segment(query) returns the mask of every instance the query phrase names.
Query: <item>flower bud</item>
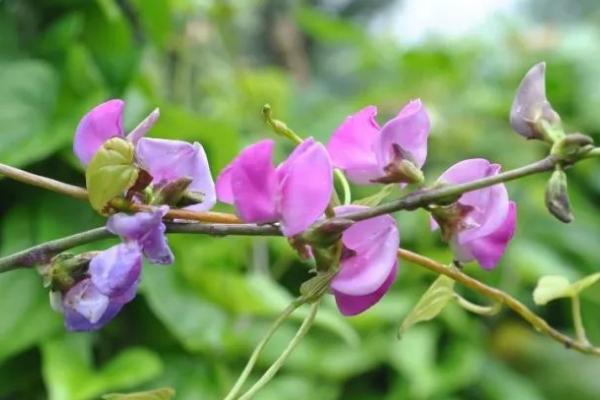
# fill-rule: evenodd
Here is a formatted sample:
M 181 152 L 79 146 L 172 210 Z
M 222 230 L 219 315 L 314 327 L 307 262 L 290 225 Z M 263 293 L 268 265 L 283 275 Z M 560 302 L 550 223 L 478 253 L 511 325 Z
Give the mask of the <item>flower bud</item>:
M 545 63 L 541 62 L 533 66 L 527 73 L 521 82 L 518 89 L 511 108 L 510 121 L 513 130 L 528 139 L 537 139 L 547 141 L 551 143 L 564 136 L 561 126 L 561 121 L 559 115 L 553 109 L 546 97 L 545 88 Z
M 549 180 L 546 188 L 545 199 L 546 206 L 550 213 L 563 223 L 570 223 L 574 218 L 570 208 L 570 204 L 568 196 L 567 185 L 567 178 L 565 172 L 561 169 L 556 169 Z

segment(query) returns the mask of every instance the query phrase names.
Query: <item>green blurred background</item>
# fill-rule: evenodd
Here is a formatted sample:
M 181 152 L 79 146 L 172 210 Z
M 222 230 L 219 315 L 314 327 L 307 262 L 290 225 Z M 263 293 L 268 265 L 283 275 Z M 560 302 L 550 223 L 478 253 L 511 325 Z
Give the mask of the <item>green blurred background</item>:
M 370 103 L 379 106 L 381 124 L 411 98 L 421 97 L 433 120 L 426 174 L 430 182 L 452 162 L 479 155 L 513 168 L 543 157 L 547 148 L 511 133 L 507 120 L 513 93 L 526 69 L 542 59 L 548 63 L 548 95 L 570 131 L 581 131 L 600 140 L 600 5 L 597 1 L 491 0 L 408 0 L 402 1 L 330 0 L 290 1 L 259 0 L 0 0 L 0 162 L 83 186 L 83 173 L 71 151 L 72 135 L 81 116 L 94 105 L 111 97 L 126 99 L 126 126 L 130 128 L 157 105 L 162 115 L 151 136 L 201 141 L 207 151 L 215 175 L 245 145 L 270 134 L 259 117 L 262 104 L 271 103 L 276 116 L 304 135 L 325 141 L 345 116 Z M 171 235 L 169 239 L 177 260 L 172 267 L 145 266 L 141 293 L 108 327 L 97 333 L 65 333 L 61 316 L 50 309 L 48 295 L 34 269 L 0 274 L 0 399 L 84 400 L 98 398 L 102 393 L 171 386 L 177 389 L 177 399 L 219 399 L 230 388 L 260 337 L 309 273 L 282 239 L 217 238 Z M 398 280 L 384 300 L 358 318 L 341 318 L 329 297 L 313 329 L 275 380 L 255 398 L 260 400 L 478 399 L 600 399 L 600 360 L 569 351 L 533 331 L 507 309 L 490 319 L 470 315 L 452 304 L 433 322 L 413 327 L 400 342 L 394 336 L 401 320 L 435 276 L 419 267 L 402 262 Z M 467 272 L 520 298 L 565 332 L 572 331 L 568 302 L 557 301 L 542 309 L 532 305 L 531 292 L 541 274 L 559 273 L 573 279 L 597 271 L 600 259 L 599 162 L 587 161 L 568 172 L 576 220 L 565 226 L 548 215 L 542 202 L 546 176 L 529 177 L 508 186 L 519 207 L 519 227 L 514 241 L 498 269 L 489 273 L 468 265 Z M 0 183 L 0 254 L 4 255 L 41 242 L 100 225 L 104 222 L 85 203 L 2 179 Z M 452 257 L 437 235 L 430 233 L 424 211 L 397 214 L 403 246 L 447 263 Z M 600 291 L 596 286 L 583 294 L 583 314 L 590 338 L 600 344 Z M 277 357 L 307 311 L 303 309 L 275 338 L 258 364 L 260 373 Z M 356 198 L 373 193 L 373 188 L 356 188 Z M 279 143 L 280 158 L 290 150 L 290 144 Z M 484 304 L 486 300 L 464 291 L 466 297 Z M 103 249 L 109 241 L 86 247 Z

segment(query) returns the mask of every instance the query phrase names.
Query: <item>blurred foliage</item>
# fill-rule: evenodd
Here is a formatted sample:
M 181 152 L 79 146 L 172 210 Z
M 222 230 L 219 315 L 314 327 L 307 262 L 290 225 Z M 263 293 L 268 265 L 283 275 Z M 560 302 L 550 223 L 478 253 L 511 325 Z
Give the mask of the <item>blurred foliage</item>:
M 381 123 L 411 98 L 420 97 L 431 112 L 433 127 L 426 173 L 430 182 L 450 164 L 468 157 L 485 157 L 512 168 L 544 156 L 544 146 L 526 142 L 508 129 L 507 117 L 514 90 L 527 67 L 542 59 L 548 62 L 548 94 L 569 129 L 591 134 L 600 143 L 600 31 L 598 2 L 532 0 L 505 19 L 461 39 L 427 38 L 411 47 L 387 34 L 386 27 L 376 26 L 393 2 L 345 1 L 199 0 L 0 0 L 0 161 L 75 184 L 83 184 L 83 171 L 71 153 L 71 140 L 78 121 L 90 107 L 112 96 L 126 99 L 126 127 L 130 127 L 157 105 L 162 111 L 152 136 L 196 140 L 205 145 L 215 176 L 242 146 L 269 134 L 259 115 L 263 103 L 271 103 L 276 116 L 303 135 L 325 140 L 344 117 L 367 104 L 378 104 Z M 269 324 L 308 276 L 307 269 L 281 239 L 218 238 L 172 235 L 169 239 L 178 260 L 173 267 L 145 267 L 141 295 L 101 333 L 66 334 L 60 316 L 50 309 L 46 292 L 34 270 L 0 274 L 0 399 L 84 400 L 106 393 L 174 387 L 180 400 L 217 399 L 225 394 Z M 508 310 L 488 319 L 470 315 L 455 305 L 449 305 L 436 320 L 413 327 L 397 342 L 398 325 L 435 277 L 405 262 L 391 293 L 369 312 L 354 318 L 342 318 L 328 298 L 315 327 L 274 381 L 256 399 L 331 399 L 598 399 L 600 361 L 566 350 L 529 329 Z M 490 273 L 468 265 L 467 272 L 518 297 L 564 331 L 572 330 L 568 303 L 559 300 L 542 309 L 534 306 L 531 294 L 540 275 L 561 274 L 573 281 L 598 270 L 600 226 L 600 165 L 590 161 L 568 171 L 575 221 L 564 226 L 546 214 L 543 200 L 546 176 L 531 177 L 508 185 L 519 206 L 519 231 L 500 267 Z M 0 254 L 4 254 L 103 223 L 87 204 L 0 179 Z M 425 213 L 398 213 L 403 245 L 447 263 L 451 256 L 436 234 L 430 234 Z M 600 292 L 596 285 L 582 294 L 583 315 L 590 339 L 600 344 Z M 258 364 L 259 372 L 277 357 L 307 311 L 303 310 L 278 333 Z M 373 188 L 356 188 L 356 198 L 374 194 Z M 467 298 L 482 303 L 486 300 L 464 291 Z M 280 142 L 281 156 L 291 145 Z

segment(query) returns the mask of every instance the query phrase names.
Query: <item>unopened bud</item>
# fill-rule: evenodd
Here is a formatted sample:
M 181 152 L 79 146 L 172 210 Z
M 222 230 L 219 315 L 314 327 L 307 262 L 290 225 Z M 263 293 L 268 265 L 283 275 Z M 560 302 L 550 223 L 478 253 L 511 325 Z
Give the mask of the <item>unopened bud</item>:
M 545 199 L 546 206 L 550 213 L 563 223 L 570 223 L 574 218 L 570 208 L 570 204 L 568 196 L 567 183 L 567 178 L 565 172 L 561 169 L 556 169 L 549 180 L 546 188 Z
M 546 141 L 552 143 L 564 136 L 561 124 L 560 116 L 553 109 L 546 97 L 545 84 L 545 63 L 541 62 L 533 66 L 524 77 L 519 86 L 511 108 L 510 121 L 513 130 L 528 139 L 537 139 Z

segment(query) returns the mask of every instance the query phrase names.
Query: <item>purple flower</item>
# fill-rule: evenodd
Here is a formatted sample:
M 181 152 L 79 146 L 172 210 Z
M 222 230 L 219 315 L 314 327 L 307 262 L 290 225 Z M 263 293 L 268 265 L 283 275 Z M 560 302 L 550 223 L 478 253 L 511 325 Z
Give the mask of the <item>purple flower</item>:
M 215 186 L 213 181 L 205 152 L 202 146 L 197 142 L 192 144 L 184 141 L 174 140 L 142 138 L 136 145 L 136 158 L 141 167 L 153 177 L 152 184 L 155 189 L 162 187 L 166 184 L 181 178 L 192 178 L 188 190 L 201 193 L 203 197 L 202 203 L 192 205 L 184 208 L 196 211 L 206 211 L 213 207 L 216 202 Z
M 164 233 L 166 229 L 162 219 L 168 210 L 167 206 L 156 207 L 152 212 L 140 212 L 131 215 L 124 213 L 118 213 L 111 216 L 107 222 L 107 229 L 112 233 L 120 236 L 129 242 L 131 241 L 137 243 L 144 255 L 148 258 L 150 262 L 157 264 L 172 264 L 175 259 L 169 247 Z
M 116 245 L 104 251 L 92 259 L 90 263 L 90 278 L 83 279 L 67 291 L 62 299 L 62 310 L 64 314 L 66 328 L 73 331 L 87 331 L 99 329 L 105 325 L 116 316 L 123 306 L 135 297 L 142 264 L 141 252 L 135 243 Z
M 560 117 L 553 109 L 546 97 L 545 86 L 545 63 L 541 62 L 533 66 L 527 73 L 521 82 L 513 102 L 510 115 L 510 122 L 513 129 L 518 133 L 528 139 L 546 139 L 547 135 L 546 128 L 541 124 L 544 122 L 551 126 L 560 124 Z
M 359 314 L 377 303 L 390 287 L 396 278 L 397 272 L 397 253 L 400 241 L 399 233 L 394 218 L 389 215 L 384 215 L 355 223 L 343 233 L 342 238 L 343 247 L 340 270 L 331 283 L 331 291 L 335 297 L 338 308 L 343 315 L 349 316 Z M 336 216 L 341 216 L 345 214 L 365 208 L 361 206 L 344 206 L 335 208 Z
M 498 263 L 514 233 L 516 222 L 516 204 L 509 200 L 505 184 L 497 184 L 486 188 L 464 193 L 454 205 L 436 208 L 432 213 L 432 228 L 436 229 L 441 225 L 443 234 L 450 243 L 452 247 L 457 261 L 465 262 L 476 260 L 484 269 L 492 269 Z M 491 176 L 497 175 L 501 167 L 484 159 L 468 159 L 453 165 L 440 176 L 439 181 L 448 184 L 460 184 Z
M 114 99 L 105 102 L 95 107 L 82 118 L 76 130 L 73 148 L 74 152 L 83 165 L 87 165 L 104 142 L 114 137 L 120 137 L 125 138 L 125 133 L 123 127 L 123 121 L 124 101 L 119 99 Z M 135 128 L 127 135 L 127 139 L 134 144 L 153 126 L 159 116 L 159 110 L 155 109 Z
M 247 222 L 262 223 L 269 223 L 280 221 L 283 233 L 287 236 L 293 236 L 303 231 L 323 214 L 331 198 L 333 187 L 331 162 L 323 145 L 309 138 L 297 147 L 284 162 L 274 168 L 272 157 L 274 142 L 270 140 L 263 140 L 244 149 L 237 158 L 224 169 L 217 180 L 217 193 L 220 201 L 230 204 L 234 204 L 241 219 Z
M 335 167 L 342 169 L 350 180 L 358 184 L 367 184 L 377 182 L 387 183 L 398 182 L 408 183 L 417 182 L 423 178 L 420 169 L 426 160 L 427 152 L 427 140 L 430 128 L 430 121 L 426 110 L 419 99 L 410 102 L 404 106 L 397 116 L 389 120 L 381 129 L 375 120 L 378 109 L 374 106 L 369 106 L 350 116 L 336 129 L 329 142 L 327 148 Z

